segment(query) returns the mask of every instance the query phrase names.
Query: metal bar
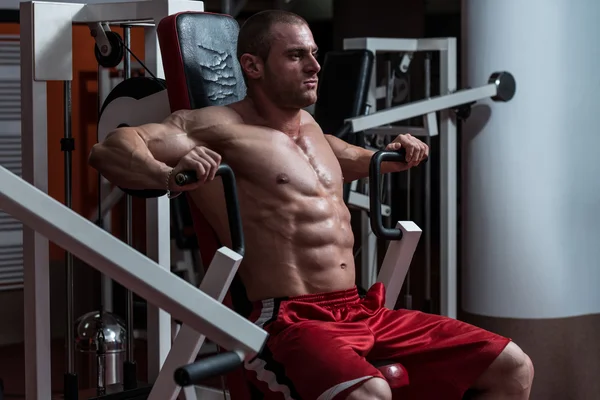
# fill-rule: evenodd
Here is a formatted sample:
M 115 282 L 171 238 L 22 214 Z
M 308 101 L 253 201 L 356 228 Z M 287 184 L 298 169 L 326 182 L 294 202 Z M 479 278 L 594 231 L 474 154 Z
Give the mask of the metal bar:
M 66 254 L 66 285 L 67 317 L 67 331 L 66 335 L 67 345 L 67 372 L 71 374 L 75 372 L 74 332 L 74 286 L 73 255 L 67 251 Z M 71 150 L 68 143 L 65 143 L 66 148 L 61 149 L 64 151 L 65 201 L 66 207 L 72 208 L 72 165 Z M 67 142 L 72 139 L 71 124 L 71 81 L 64 81 L 64 137 Z
M 121 3 L 105 3 L 85 4 L 81 10 L 73 16 L 73 23 L 109 22 L 116 21 L 137 21 L 139 20 L 150 21 L 154 20 L 156 7 L 156 3 L 163 3 L 163 1 L 152 0 L 154 1 L 125 2 Z
M 369 129 L 364 132 L 367 134 L 388 137 L 394 137 L 394 138 L 400 134 L 410 134 L 414 136 L 421 137 L 430 136 L 430 132 L 429 129 L 420 127 L 408 126 L 388 125 L 390 126 L 385 126 Z
M 447 39 L 443 38 L 414 39 L 398 38 L 387 38 L 364 37 L 360 38 L 348 38 L 343 41 L 344 49 L 367 49 L 374 52 L 405 52 L 428 51 L 442 51 L 447 49 L 448 44 Z
M 457 178 L 457 132 L 455 115 L 446 106 L 440 117 L 440 201 L 441 235 L 440 239 L 441 245 L 440 254 L 441 262 L 440 266 L 441 284 L 441 314 L 453 318 L 457 318 Z M 440 53 L 440 89 L 442 94 L 454 92 L 457 87 L 457 50 L 456 39 L 452 38 L 449 41 L 448 50 Z M 487 85 L 482 88 L 465 91 L 471 95 L 458 96 L 454 105 L 462 104 L 496 94 L 496 85 Z
M 49 254 L 48 239 L 28 226 L 23 225 L 24 303 L 25 398 L 32 400 L 46 400 L 52 398 L 50 361 L 51 359 L 50 340 L 51 336 L 50 321 Z M 35 81 L 34 76 L 35 55 L 34 50 L 34 31 L 36 22 L 33 3 L 21 3 L 20 14 L 21 70 L 21 127 L 23 179 L 36 186 L 41 193 L 48 193 L 47 128 L 47 109 L 46 82 Z M 0 184 L 1 189 L 15 189 Z M 3 206 L 5 212 L 10 210 Z
M 377 280 L 385 285 L 386 289 L 386 295 L 385 306 L 390 309 L 394 309 L 406 277 L 422 232 L 422 231 L 413 221 L 399 221 L 396 225 L 396 229 L 400 229 L 403 234 L 402 239 L 391 242 L 385 255 Z
M 166 196 L 146 201 L 146 245 L 148 257 L 154 260 L 170 273 L 170 214 L 169 201 Z M 168 313 L 158 308 L 149 305 L 147 312 L 148 350 L 148 381 L 153 382 L 158 378 L 160 370 L 166 358 L 171 347 L 171 319 Z M 158 78 L 164 78 L 164 73 L 161 54 L 155 27 L 145 27 L 145 65 Z M 184 11 L 204 11 L 204 3 L 200 1 L 162 0 L 163 1 L 153 0 L 155 6 L 152 16 L 155 22 L 160 20 L 169 15 Z
M 0 207 L 14 217 L 20 220 L 29 228 L 46 237 L 52 237 L 53 242 L 71 252 L 80 259 L 146 299 L 151 303 L 171 313 L 185 324 L 204 334 L 214 342 L 227 349 L 237 349 L 255 354 L 260 350 L 267 336 L 265 331 L 163 267 L 146 257 L 41 191 L 21 179 L 4 168 L 0 166 Z M 49 373 L 49 346 L 46 363 Z M 48 270 L 46 263 L 40 268 Z M 47 322 L 49 310 L 45 310 Z
M 425 244 L 425 288 L 424 292 L 426 312 L 432 312 L 431 295 L 431 162 L 427 162 L 425 165 L 425 200 L 424 204 Z M 427 53 L 425 59 L 425 98 L 430 98 L 431 94 L 431 53 Z M 424 140 L 431 152 L 431 138 L 428 134 Z
M 205 336 L 191 329 L 188 325 L 184 324 L 175 339 L 171 349 L 149 396 L 147 400 L 176 400 L 181 388 L 177 386 L 173 378 L 174 373 L 177 368 L 194 362 L 206 338 Z M 229 288 L 242 260 L 242 256 L 228 249 L 220 249 L 215 255 L 199 288 L 216 300 L 222 302 Z
M 133 292 L 127 289 L 126 294 L 126 316 L 127 338 L 127 355 L 126 360 L 133 363 L 134 357 L 134 344 L 133 313 L 134 305 Z M 130 35 L 131 31 L 131 27 L 123 27 L 123 40 L 126 47 L 124 54 L 124 79 L 131 79 L 131 57 L 129 51 L 126 49 L 131 49 L 131 39 Z M 126 242 L 129 246 L 134 247 L 133 238 L 133 220 L 132 197 L 126 194 Z
M 162 266 L 166 271 L 170 271 L 170 216 L 169 199 L 165 196 L 146 200 L 146 252 L 148 256 Z M 147 308 L 147 333 L 148 381 L 153 382 L 158 378 L 160 370 L 170 350 L 172 341 L 171 334 L 171 317 L 163 310 L 149 304 Z M 158 40 L 156 33 L 156 27 L 146 27 L 145 32 L 145 64 L 157 78 L 164 78 L 164 74 Z
M 369 129 L 423 115 L 436 111 L 447 110 L 453 107 L 475 101 L 494 96 L 498 93 L 496 84 L 488 84 L 478 88 L 456 91 L 456 87 L 451 91 L 443 90 L 443 93 L 451 93 L 432 98 L 394 107 L 373 113 L 373 114 L 346 119 L 346 121 L 351 123 L 353 132 L 360 132 Z M 444 54 L 448 54 L 452 51 L 442 52 L 442 59 Z M 452 80 L 456 83 L 456 76 Z

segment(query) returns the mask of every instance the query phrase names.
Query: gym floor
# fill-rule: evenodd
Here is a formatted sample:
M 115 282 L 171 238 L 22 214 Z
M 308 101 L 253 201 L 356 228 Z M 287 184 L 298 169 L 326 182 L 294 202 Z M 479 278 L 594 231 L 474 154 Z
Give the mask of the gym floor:
M 0 378 L 4 381 L 5 391 L 5 396 L 3 400 L 10 400 L 25 399 L 25 379 L 24 344 L 18 344 L 0 347 Z M 63 378 L 66 363 L 65 356 L 66 352 L 64 340 L 58 339 L 51 342 L 51 366 L 53 399 L 62 399 L 63 383 Z M 146 341 L 136 341 L 134 356 L 138 364 L 138 377 L 140 381 L 145 382 L 147 377 L 146 370 L 147 359 L 146 346 Z M 82 391 L 81 400 L 83 400 L 87 398 Z
M 0 378 L 4 383 L 4 398 L 0 400 L 18 400 L 25 399 L 25 379 L 24 344 L 15 344 L 17 345 L 0 346 Z M 65 342 L 61 339 L 56 339 L 51 344 L 51 367 L 53 400 L 63 399 L 63 377 L 65 372 L 66 364 L 65 354 L 66 354 Z M 136 340 L 135 345 L 134 356 L 138 366 L 138 380 L 141 382 L 147 382 L 147 348 L 145 340 Z M 201 383 L 204 385 L 221 389 L 221 380 L 218 378 L 213 378 Z M 95 390 L 80 390 L 79 400 L 86 400 L 91 397 L 95 397 Z M 201 354 L 199 358 L 206 356 Z

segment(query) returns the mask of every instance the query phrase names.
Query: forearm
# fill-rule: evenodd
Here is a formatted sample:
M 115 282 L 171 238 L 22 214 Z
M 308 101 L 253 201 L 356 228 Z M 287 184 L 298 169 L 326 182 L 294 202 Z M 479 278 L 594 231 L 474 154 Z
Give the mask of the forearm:
M 374 151 L 359 147 L 350 145 L 338 156 L 344 176 L 344 182 L 350 182 L 359 179 L 369 177 L 369 172 L 370 162 L 373 155 Z M 395 162 L 383 162 L 380 169 L 381 173 L 399 172 L 407 169 L 407 164 Z
M 135 128 L 123 128 L 115 130 L 103 143 L 97 144 L 93 147 L 89 157 L 89 164 L 113 184 L 127 189 L 166 189 L 168 174 L 171 168 L 167 164 L 156 159 L 141 136 L 137 132 Z

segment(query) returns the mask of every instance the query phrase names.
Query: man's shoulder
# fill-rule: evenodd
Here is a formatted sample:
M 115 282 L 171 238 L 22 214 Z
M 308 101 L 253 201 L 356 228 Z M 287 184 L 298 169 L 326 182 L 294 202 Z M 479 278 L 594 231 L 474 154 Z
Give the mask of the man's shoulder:
M 241 117 L 234 109 L 227 106 L 210 106 L 197 109 L 189 110 L 183 110 L 176 112 L 185 120 L 186 124 L 197 128 L 202 127 L 219 126 L 244 123 Z
M 301 124 L 304 126 L 317 133 L 323 134 L 323 132 L 319 124 L 309 112 L 303 109 L 301 111 Z

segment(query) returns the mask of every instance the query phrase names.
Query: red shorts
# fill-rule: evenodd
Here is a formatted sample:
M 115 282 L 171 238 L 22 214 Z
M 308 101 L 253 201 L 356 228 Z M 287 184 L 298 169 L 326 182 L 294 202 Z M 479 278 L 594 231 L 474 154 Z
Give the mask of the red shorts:
M 262 393 L 265 399 L 342 399 L 371 377 L 384 377 L 369 361 L 386 360 L 402 364 L 408 372 L 410 386 L 400 389 L 400 399 L 461 399 L 466 391 L 509 343 L 508 339 L 454 319 L 408 310 L 391 310 L 384 308 L 385 288 L 379 283 L 372 286 L 364 298 L 359 297 L 357 289 L 320 294 L 278 299 L 270 299 L 255 303 L 250 320 L 262 327 L 270 334 L 263 352 L 256 358 L 245 364 L 247 377 L 254 388 Z

